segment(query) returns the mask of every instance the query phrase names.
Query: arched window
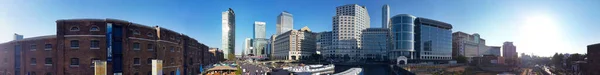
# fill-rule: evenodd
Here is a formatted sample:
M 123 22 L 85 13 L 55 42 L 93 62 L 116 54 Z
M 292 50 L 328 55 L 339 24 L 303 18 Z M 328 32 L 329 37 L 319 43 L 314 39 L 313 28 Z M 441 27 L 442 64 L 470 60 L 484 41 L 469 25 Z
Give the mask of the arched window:
M 79 31 L 80 30 L 79 27 L 75 26 L 74 26 L 70 28 L 70 31 Z
M 100 30 L 99 27 L 94 25 L 94 27 L 93 25 L 90 29 L 90 31 L 99 31 Z
M 133 32 L 134 35 L 140 35 L 140 32 L 136 29 L 134 29 Z
M 154 36 L 152 32 L 148 32 L 146 35 L 149 37 L 153 37 Z

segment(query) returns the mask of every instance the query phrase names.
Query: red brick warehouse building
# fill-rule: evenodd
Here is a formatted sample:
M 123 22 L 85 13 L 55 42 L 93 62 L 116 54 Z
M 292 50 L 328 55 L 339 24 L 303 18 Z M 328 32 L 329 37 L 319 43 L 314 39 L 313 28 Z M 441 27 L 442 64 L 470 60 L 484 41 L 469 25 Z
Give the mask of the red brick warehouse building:
M 186 35 L 156 26 L 152 27 L 115 19 L 70 19 L 66 20 L 57 20 L 56 35 L 41 36 L 12 41 L 0 44 L 0 56 L 2 60 L 0 63 L 0 75 L 24 75 L 28 74 L 35 75 L 93 75 L 94 71 L 94 67 L 92 61 L 97 60 L 108 61 L 108 74 L 119 73 L 126 75 L 149 75 L 151 72 L 151 60 L 156 59 L 163 60 L 163 73 L 167 75 L 172 75 L 178 72 L 185 75 L 199 74 L 202 66 L 213 64 L 208 62 L 219 62 L 215 60 L 211 60 L 219 56 L 214 56 L 208 51 L 209 47 Z

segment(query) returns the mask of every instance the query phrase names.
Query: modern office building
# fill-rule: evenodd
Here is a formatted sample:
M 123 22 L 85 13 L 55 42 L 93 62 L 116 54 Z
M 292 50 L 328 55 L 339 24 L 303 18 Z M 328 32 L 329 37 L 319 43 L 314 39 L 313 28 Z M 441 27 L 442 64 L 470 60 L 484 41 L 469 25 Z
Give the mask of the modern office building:
M 311 32 L 311 31 L 308 27 L 304 27 L 300 30 L 293 30 L 283 33 L 282 34 L 277 36 L 275 41 L 274 44 L 275 48 L 274 46 L 273 56 L 274 60 L 302 60 L 309 59 L 310 55 L 315 53 L 316 51 L 316 33 Z
M 13 37 L 13 40 L 19 40 L 23 39 L 23 35 L 20 35 L 15 33 Z
M 584 75 L 600 75 L 600 43 L 596 44 L 588 45 L 587 48 L 587 58 L 586 63 L 587 61 L 586 67 L 583 69 L 587 69 L 583 71 L 585 71 Z
M 330 54 L 328 55 L 321 55 L 324 56 L 333 56 L 333 50 L 332 41 L 333 43 L 332 38 L 333 38 L 332 36 L 332 32 L 330 31 L 325 31 L 323 32 L 317 33 L 317 37 L 316 35 L 317 41 L 316 43 L 317 47 L 317 51 L 318 51 L 324 54 Z
M 244 42 L 244 46 L 242 50 L 243 50 L 242 53 L 242 57 L 248 56 L 249 55 L 253 55 L 253 52 L 255 52 L 251 50 L 253 49 L 252 46 L 252 39 L 250 38 L 245 38 Z
M 294 23 L 293 20 L 293 15 L 290 13 L 286 11 L 284 11 L 277 17 L 276 32 L 276 36 L 280 34 L 284 33 L 288 31 L 293 30 Z
M 440 62 L 445 63 L 450 60 L 452 59 L 452 25 L 444 22 L 439 21 L 421 17 L 418 17 L 415 21 L 415 37 L 414 35 L 415 41 L 414 47 L 415 49 L 415 53 L 419 60 L 419 62 Z
M 260 38 L 265 39 L 266 37 L 266 24 L 265 22 L 255 21 L 253 27 L 254 25 L 254 32 L 253 39 L 257 39 Z
M 517 63 L 518 53 L 516 51 L 516 46 L 513 45 L 513 42 L 504 42 L 502 48 L 502 55 L 505 59 L 505 63 L 511 65 L 515 65 Z
M 385 4 L 382 8 L 382 27 L 380 28 L 389 28 L 389 27 L 390 21 L 389 23 L 390 20 L 389 15 L 390 17 L 389 12 L 390 12 L 389 5 Z
M 435 20 L 420 17 L 416 17 L 408 14 L 399 14 L 391 18 L 390 36 L 391 44 L 390 48 L 388 52 L 388 59 L 394 59 L 403 56 L 408 58 L 410 62 L 446 62 L 452 59 L 452 25 L 450 24 Z
M 490 55 L 501 56 L 501 47 L 499 46 L 488 46 L 489 50 L 487 50 L 491 53 L 487 53 Z
M 389 39 L 391 43 L 390 44 L 390 48 L 388 52 L 388 59 L 393 60 L 397 58 L 398 57 L 403 56 L 409 59 L 416 59 L 414 58 L 415 46 L 415 22 L 414 22 L 417 17 L 407 14 L 398 14 L 400 15 L 396 15 L 391 18 L 390 17 L 391 24 L 389 30 L 390 28 L 390 35 Z
M 41 36 L 12 41 L 0 44 L 0 59 L 4 59 L 0 68 L 1 74 L 12 75 L 40 74 L 47 75 L 94 75 L 94 67 L 93 60 L 107 61 L 107 74 L 138 75 L 145 75 L 150 74 L 152 69 L 151 60 L 155 59 L 164 61 L 163 70 L 164 74 L 173 74 L 177 73 L 188 74 L 199 74 L 202 66 L 214 64 L 219 61 L 207 60 L 208 47 L 185 35 L 174 31 L 156 26 L 152 27 L 121 20 L 111 19 L 70 19 L 66 20 L 56 20 L 56 35 Z
M 235 15 L 234 11 L 230 8 L 226 11 L 222 12 L 222 37 L 221 42 L 222 40 L 222 46 L 224 52 L 225 58 L 226 59 L 231 59 L 235 58 L 235 38 Z
M 361 31 L 369 27 L 370 27 L 370 18 L 368 14 L 367 9 L 365 6 L 361 6 L 357 4 L 347 4 L 349 5 L 345 5 L 336 7 L 336 14 L 333 18 L 333 28 L 332 32 L 333 36 L 333 43 L 332 43 L 335 49 L 331 52 L 323 52 L 326 53 L 333 53 L 331 54 L 323 54 L 325 55 L 336 57 L 348 56 L 352 59 L 356 59 L 359 55 L 358 50 L 360 49 L 361 43 L 361 36 L 362 32 Z
M 265 50 L 266 52 L 266 46 L 268 39 L 262 38 L 255 38 L 257 39 L 253 39 L 252 46 L 254 53 L 251 54 L 255 54 L 253 55 L 261 57 L 266 57 L 265 53 L 266 54 Z
M 389 46 L 388 43 L 389 43 L 387 38 L 389 34 L 389 29 L 385 28 L 368 28 L 362 31 L 363 34 L 361 36 L 362 44 L 362 48 L 359 52 L 361 56 L 360 57 L 361 59 L 374 60 L 382 60 L 387 59 L 387 51 Z
M 485 43 L 485 39 L 481 38 L 479 34 L 476 33 L 472 34 L 473 35 L 462 32 L 459 31 L 457 32 L 452 33 L 452 42 L 453 50 L 452 48 L 453 56 L 453 57 L 462 56 L 464 56 L 468 58 L 476 57 L 480 57 L 484 55 L 488 55 L 491 53 Z

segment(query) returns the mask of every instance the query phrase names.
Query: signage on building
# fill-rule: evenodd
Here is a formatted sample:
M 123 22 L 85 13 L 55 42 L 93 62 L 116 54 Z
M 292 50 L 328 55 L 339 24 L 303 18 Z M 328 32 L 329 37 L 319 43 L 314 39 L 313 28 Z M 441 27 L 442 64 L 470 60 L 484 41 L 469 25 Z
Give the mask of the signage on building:
M 94 64 L 94 75 L 107 75 L 107 66 L 106 61 L 95 60 L 94 62 L 93 60 Z
M 152 60 L 152 75 L 163 75 L 163 61 L 161 60 Z

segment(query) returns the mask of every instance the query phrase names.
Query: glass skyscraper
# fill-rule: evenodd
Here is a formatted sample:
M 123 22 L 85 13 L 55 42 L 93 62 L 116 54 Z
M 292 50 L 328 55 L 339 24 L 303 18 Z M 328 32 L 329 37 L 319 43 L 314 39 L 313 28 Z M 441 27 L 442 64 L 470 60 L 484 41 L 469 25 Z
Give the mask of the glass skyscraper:
M 283 11 L 277 18 L 276 31 L 276 35 L 278 35 L 284 33 L 288 31 L 293 30 L 293 15 L 286 11 Z
M 253 34 L 254 32 L 253 39 L 261 38 L 264 39 L 266 38 L 266 24 L 265 22 L 255 21 L 253 27 L 254 25 L 254 30 Z
M 414 46 L 414 41 L 415 43 L 414 36 L 415 34 L 414 29 L 415 25 L 414 20 L 415 22 L 416 17 L 408 14 L 401 14 L 393 16 L 390 20 L 391 22 L 390 30 L 390 33 L 391 47 L 388 52 L 389 59 L 394 59 L 400 56 L 405 56 L 406 58 L 413 59 L 413 52 L 415 51 Z
M 221 42 L 222 40 L 222 45 L 224 57 L 226 59 L 233 58 L 231 59 L 235 58 L 234 52 L 235 46 L 235 16 L 234 11 L 230 8 L 226 11 L 222 12 L 222 37 Z

